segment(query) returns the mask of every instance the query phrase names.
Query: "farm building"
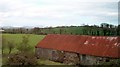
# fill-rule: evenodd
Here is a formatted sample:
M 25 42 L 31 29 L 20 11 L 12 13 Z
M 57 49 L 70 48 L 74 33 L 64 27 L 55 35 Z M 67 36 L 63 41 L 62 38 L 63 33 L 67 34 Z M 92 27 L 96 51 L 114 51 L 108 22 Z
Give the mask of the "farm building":
M 73 64 L 90 65 L 94 65 L 99 64 L 103 62 L 109 62 L 114 60 L 120 58 L 120 43 L 117 41 L 119 41 L 119 37 L 103 36 L 96 36 L 80 35 L 66 35 L 54 34 L 50 34 L 48 35 L 34 47 L 36 48 L 35 52 L 36 51 L 35 53 L 38 58 L 40 58 L 49 59 L 49 60 L 61 62 L 67 64 Z

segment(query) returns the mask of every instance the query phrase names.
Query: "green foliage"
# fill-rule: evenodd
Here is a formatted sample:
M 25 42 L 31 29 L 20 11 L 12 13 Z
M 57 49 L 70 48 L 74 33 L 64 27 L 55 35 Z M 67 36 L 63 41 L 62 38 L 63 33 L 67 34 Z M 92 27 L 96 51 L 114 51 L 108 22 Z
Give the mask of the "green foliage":
M 72 32 L 73 35 L 77 34 L 79 34 L 77 35 L 82 34 L 82 29 L 85 27 L 64 27 L 62 28 L 56 28 L 46 29 L 42 29 L 41 32 L 49 34 L 71 34 Z
M 17 53 L 18 52 L 18 49 L 17 49 L 20 45 L 22 43 L 23 39 L 24 36 L 28 37 L 29 41 L 28 41 L 28 44 L 31 46 L 31 49 L 32 51 L 29 52 L 31 52 L 34 53 L 35 52 L 35 47 L 37 43 L 45 37 L 45 35 L 34 35 L 34 34 L 2 34 L 2 36 L 4 40 L 3 40 L 3 44 L 2 44 L 4 47 L 3 51 L 5 54 L 8 54 L 9 51 L 9 49 L 7 48 L 7 46 L 6 46 L 8 41 L 14 42 L 15 45 L 13 46 L 16 47 L 12 50 L 12 53 Z M 26 45 L 21 46 L 22 49 L 24 46 L 26 46 Z M 3 44 L 4 44 L 4 45 Z M 5 44 L 6 44 L 6 45 Z
M 3 51 L 4 54 L 3 54 L 3 61 L 2 62 L 3 62 L 3 65 L 5 65 L 9 63 L 9 64 L 14 64 L 14 62 L 15 62 L 15 66 L 17 64 L 17 62 L 19 62 L 21 58 L 21 60 L 27 60 L 27 61 L 25 61 L 26 63 L 25 64 L 29 64 L 30 63 L 30 64 L 35 64 L 33 62 L 36 62 L 36 60 L 34 58 L 35 58 L 33 55 L 34 55 L 34 53 L 35 51 L 34 50 L 35 50 L 35 47 L 37 43 L 44 38 L 44 35 L 33 35 L 33 34 L 2 34 L 3 37 L 3 41 L 2 42 L 4 43 L 2 44 L 4 46 L 4 50 Z M 10 47 L 10 50 L 14 46 L 14 49 L 12 49 L 12 52 L 10 52 L 10 54 L 8 55 L 9 51 L 8 45 Z M 12 58 L 17 61 L 16 62 L 14 61 L 14 62 L 11 59 L 8 59 L 8 56 L 9 56 L 9 58 L 11 57 Z M 21 57 L 25 57 L 26 54 L 28 58 L 28 60 L 27 60 L 27 58 L 24 58 L 23 59 Z M 19 48 L 20 50 L 22 50 L 22 54 L 21 51 L 19 51 L 17 48 Z M 19 52 L 21 57 L 18 57 L 19 56 Z M 16 60 L 17 59 L 17 57 L 20 59 Z M 17 53 L 18 55 L 15 54 Z M 29 53 L 31 53 L 30 55 Z M 14 59 L 14 57 L 16 58 Z M 27 62 L 29 60 L 29 62 Z M 11 44 L 13 44 L 11 45 Z M 30 48 L 28 49 L 28 48 Z M 23 52 L 25 52 L 23 53 Z M 30 60 L 30 59 L 32 59 Z M 26 48 L 27 47 L 27 48 Z M 23 55 L 23 56 L 22 55 Z M 32 58 L 33 58 L 33 59 Z M 11 62 L 11 63 L 10 63 Z M 13 63 L 12 62 L 13 62 Z
M 5 37 L 2 37 L 2 54 L 5 52 L 3 52 L 6 47 L 6 42 L 7 44 Z
M 13 50 L 15 46 L 14 47 L 15 44 L 13 40 L 7 40 L 6 37 L 3 37 L 2 40 L 2 54 L 3 54 L 5 49 L 8 49 L 9 52 L 8 53 L 10 54 L 12 50 Z
M 31 45 L 29 45 L 29 36 L 23 36 L 22 42 L 18 45 L 17 49 L 21 52 L 30 52 L 31 50 Z
M 114 65 L 112 66 L 116 65 L 120 65 L 120 59 L 115 59 L 109 62 L 104 62 L 100 64 L 102 65 Z
M 117 64 L 120 65 L 120 59 L 117 59 Z
M 57 62 L 50 61 L 50 60 L 38 59 L 38 64 L 43 65 L 63 65 L 64 67 L 65 64 Z
M 115 36 L 120 35 L 119 32 L 120 34 L 119 26 L 120 28 L 120 25 L 116 26 L 111 24 L 105 23 L 101 23 L 101 25 L 100 26 L 96 25 L 92 25 L 88 26 L 90 25 L 76 26 L 65 26 L 51 27 L 47 27 L 43 28 L 35 27 L 31 29 L 20 28 L 8 29 L 3 29 L 6 30 L 2 33 L 6 33 L 19 34 L 17 33 L 26 34 L 38 34 L 39 36 L 39 34 L 43 35 L 52 34 L 65 34 L 80 35 L 93 35 L 100 36 L 98 35 L 104 36 L 102 35 L 107 36 Z
M 13 45 L 15 45 L 14 42 L 15 41 L 8 41 L 8 42 L 7 46 L 9 50 L 9 54 L 10 54 L 12 50 L 13 50 L 15 46 Z

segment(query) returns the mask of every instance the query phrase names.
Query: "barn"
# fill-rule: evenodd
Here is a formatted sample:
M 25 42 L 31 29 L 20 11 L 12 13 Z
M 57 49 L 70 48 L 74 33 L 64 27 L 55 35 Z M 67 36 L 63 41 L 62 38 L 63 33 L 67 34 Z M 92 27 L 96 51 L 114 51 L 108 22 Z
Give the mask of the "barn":
M 115 36 L 96 36 L 80 35 L 65 35 L 61 34 L 63 35 L 57 34 L 48 34 L 46 37 L 35 46 L 35 53 L 36 57 L 42 59 L 40 58 L 48 59 L 50 60 L 59 62 L 67 64 L 73 64 L 90 65 L 94 65 L 99 64 L 103 62 L 109 62 L 114 60 L 120 58 L 120 46 L 119 39 L 120 41 L 119 37 Z

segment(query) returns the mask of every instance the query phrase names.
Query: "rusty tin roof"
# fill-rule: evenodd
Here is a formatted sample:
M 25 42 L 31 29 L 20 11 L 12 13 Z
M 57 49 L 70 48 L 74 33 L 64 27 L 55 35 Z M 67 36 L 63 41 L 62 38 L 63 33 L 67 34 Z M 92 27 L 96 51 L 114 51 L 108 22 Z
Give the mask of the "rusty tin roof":
M 80 35 L 66 35 L 54 34 L 50 34 L 48 35 L 41 41 L 37 44 L 36 48 L 46 48 L 58 50 L 73 52 L 83 54 L 92 55 L 96 56 L 107 57 L 120 58 L 120 42 L 119 44 L 120 39 L 119 37 L 103 36 L 96 36 Z

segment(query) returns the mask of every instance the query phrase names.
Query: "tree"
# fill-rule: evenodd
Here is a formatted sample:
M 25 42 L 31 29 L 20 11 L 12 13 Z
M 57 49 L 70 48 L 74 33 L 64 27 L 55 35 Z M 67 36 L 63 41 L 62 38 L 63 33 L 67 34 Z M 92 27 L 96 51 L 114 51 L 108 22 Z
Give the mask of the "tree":
M 97 36 L 99 36 L 100 35 L 98 30 L 97 32 Z
M 116 30 L 117 32 L 117 36 L 120 36 L 120 25 L 119 24 Z
M 54 32 L 53 30 L 53 34 L 56 34 L 55 30 Z
M 60 29 L 60 34 L 62 34 L 62 29 Z
M 106 24 L 106 27 L 109 28 L 109 24 Z
M 31 46 L 29 44 L 29 36 L 23 36 L 22 42 L 18 45 L 17 49 L 21 52 L 24 53 L 25 52 L 29 52 L 31 50 Z
M 8 46 L 7 44 L 9 51 L 9 55 L 11 53 L 14 48 L 14 42 L 12 41 L 8 41 Z
M 109 28 L 109 24 L 105 23 L 101 23 L 101 27 L 104 28 Z
M 66 28 L 65 30 L 65 35 L 66 33 Z
M 83 35 L 88 35 L 88 27 L 84 27 L 82 30 L 83 31 Z
M 114 25 L 110 24 L 110 26 L 109 24 L 110 28 L 114 28 Z
M 106 36 L 107 30 L 108 29 L 103 29 L 103 35 Z
M 39 34 L 39 32 L 41 32 L 40 28 L 39 27 L 35 27 L 34 29 L 33 27 L 33 33 L 35 34 Z
M 26 29 L 26 33 L 28 34 L 29 33 L 29 29 Z

